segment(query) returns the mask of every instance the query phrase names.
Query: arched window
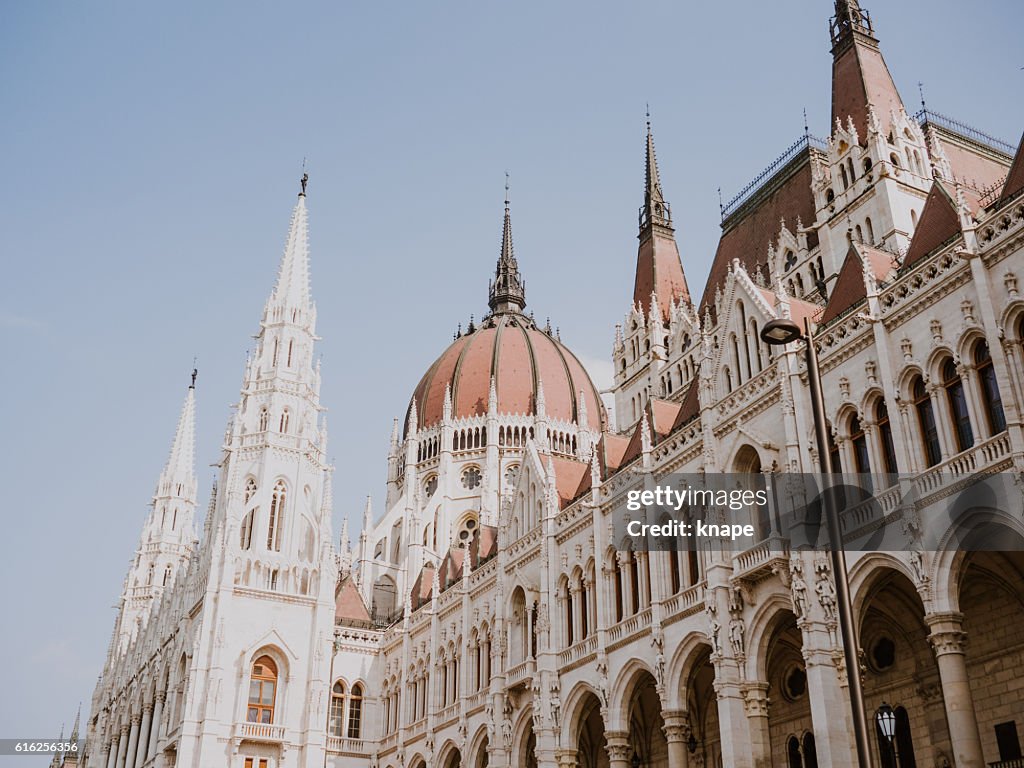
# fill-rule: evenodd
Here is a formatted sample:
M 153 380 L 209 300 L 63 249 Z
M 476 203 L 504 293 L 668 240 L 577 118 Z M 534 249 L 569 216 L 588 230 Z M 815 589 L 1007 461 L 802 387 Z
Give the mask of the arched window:
M 896 719 L 894 740 L 899 752 L 899 759 L 898 764 L 894 752 L 893 745 L 886 736 L 882 733 L 880 725 L 876 722 L 876 736 L 879 752 L 879 765 L 884 768 L 916 768 L 916 761 L 908 716 L 904 707 L 895 707 L 894 714 Z
M 850 420 L 849 426 L 851 443 L 853 448 L 855 467 L 855 471 L 860 474 L 866 474 L 870 473 L 870 462 L 866 435 L 858 417 L 855 414 Z
M 975 345 L 974 357 L 987 423 L 991 436 L 1002 432 L 1007 428 L 998 385 L 988 345 L 984 340 Z
M 172 567 L 168 564 L 165 568 L 163 576 L 162 586 L 167 586 L 170 581 L 172 573 Z
M 787 742 L 787 760 L 788 768 L 803 768 L 800 746 L 800 742 L 796 736 L 791 736 Z
M 958 453 L 964 451 L 973 446 L 974 440 L 962 379 L 952 358 L 947 358 L 942 367 L 943 386 L 945 390 L 956 437 Z
M 343 682 L 339 681 L 334 684 L 332 689 L 329 716 L 328 730 L 330 735 L 339 738 L 344 735 L 343 727 L 344 719 L 345 691 L 345 686 Z
M 348 727 L 347 732 L 348 738 L 355 739 L 361 738 L 362 707 L 363 689 L 361 684 L 357 683 L 353 685 L 349 704 L 348 719 Z
M 275 485 L 271 498 L 267 540 L 267 550 L 280 551 L 281 547 L 281 534 L 286 498 L 286 488 L 283 480 L 279 480 Z
M 289 412 L 286 407 L 282 412 L 280 419 L 280 426 L 279 431 L 283 434 L 288 432 L 289 422 Z
M 879 399 L 875 409 L 875 418 L 880 438 L 884 471 L 889 474 L 897 474 L 898 468 L 895 453 L 891 424 L 885 402 Z
M 936 424 L 930 396 L 921 377 L 917 376 L 912 383 L 911 392 L 917 417 L 923 445 L 925 458 L 927 466 L 934 466 L 941 461 L 941 452 Z
M 276 691 L 278 672 L 275 662 L 268 656 L 261 656 L 253 665 L 250 680 L 247 714 L 247 721 L 256 723 L 269 724 L 273 723 Z
M 259 431 L 263 432 L 267 431 L 268 427 L 269 419 L 269 412 L 266 408 L 262 408 L 260 412 L 259 423 Z
M 872 222 L 868 216 L 865 221 L 865 225 L 868 239 L 868 243 L 874 245 L 875 239 Z
M 804 734 L 802 745 L 803 761 L 804 768 L 818 768 L 814 735 L 809 731 Z
M 842 474 L 842 464 L 840 451 L 836 443 L 831 424 L 826 424 L 826 430 L 828 437 L 828 447 L 833 473 L 838 474 Z
M 292 366 L 293 352 L 294 340 L 289 340 L 288 347 L 287 356 L 286 367 L 290 368 Z

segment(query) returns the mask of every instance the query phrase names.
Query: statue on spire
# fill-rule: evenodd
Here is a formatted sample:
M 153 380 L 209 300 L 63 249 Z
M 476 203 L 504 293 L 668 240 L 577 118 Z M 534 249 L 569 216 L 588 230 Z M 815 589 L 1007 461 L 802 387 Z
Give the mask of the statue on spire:
M 301 189 L 300 194 L 301 197 L 305 197 L 308 181 L 308 173 L 304 172 L 300 180 Z

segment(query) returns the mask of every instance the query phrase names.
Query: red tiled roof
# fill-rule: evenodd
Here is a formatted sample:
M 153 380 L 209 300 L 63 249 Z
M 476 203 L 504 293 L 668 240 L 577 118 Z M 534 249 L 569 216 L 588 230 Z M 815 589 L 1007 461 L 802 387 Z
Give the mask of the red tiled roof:
M 699 415 L 700 411 L 699 394 L 699 382 L 697 378 L 694 378 L 681 402 L 680 409 L 673 424 L 672 429 L 674 430 L 688 423 Z
M 434 580 L 436 574 L 434 565 L 428 562 L 422 568 L 413 584 L 411 591 L 411 598 L 412 610 L 416 609 L 431 599 Z
M 446 588 L 462 577 L 463 563 L 466 551 L 464 548 L 452 547 L 446 554 L 442 562 L 438 571 L 438 576 L 439 584 L 442 589 Z
M 599 440 L 596 448 L 603 479 L 613 474 L 623 465 L 623 458 L 629 444 L 629 438 L 604 432 Z
M 487 560 L 494 555 L 497 549 L 497 527 L 480 524 L 470 544 L 470 561 L 473 568 L 477 567 L 480 563 Z
M 578 421 L 581 391 L 585 400 L 588 428 L 599 432 L 605 419 L 603 405 L 596 388 L 579 360 L 555 338 L 536 328 L 530 319 L 523 315 L 508 313 L 496 316 L 484 326 L 455 340 L 427 371 L 414 392 L 419 426 L 423 428 L 436 424 L 442 419 L 446 386 L 450 385 L 454 418 L 486 414 L 491 378 L 495 379 L 499 413 L 535 413 L 538 382 L 543 381 L 546 413 L 552 418 L 569 421 Z
M 921 260 L 938 247 L 961 231 L 959 218 L 954 200 L 944 186 L 938 182 L 934 182 L 921 213 L 907 254 L 904 260 L 904 266 L 909 266 Z
M 577 461 L 561 457 L 552 457 L 556 480 L 556 490 L 560 503 L 560 508 L 564 508 L 581 494 L 581 486 L 589 483 L 590 471 L 587 463 Z
M 689 302 L 690 296 L 683 270 L 676 241 L 671 235 L 655 229 L 651 236 L 641 241 L 638 250 L 634 292 L 634 304 L 638 303 L 642 306 L 645 317 L 649 314 L 652 293 L 656 294 L 659 307 L 664 320 L 668 321 L 672 303 L 680 299 Z
M 651 416 L 652 436 L 653 442 L 656 444 L 669 435 L 681 409 L 681 404 L 653 398 L 649 402 L 649 411 Z
M 893 271 L 892 254 L 861 244 L 851 244 L 820 322 L 826 324 L 867 298 L 863 275 L 865 262 L 871 270 L 877 281 L 885 281 Z
M 370 616 L 366 607 L 353 579 L 349 577 L 342 581 L 336 592 L 336 602 L 335 619 L 336 623 L 345 621 L 370 622 Z
M 852 118 L 861 143 L 866 142 L 869 104 L 873 106 L 876 116 L 881 124 L 883 136 L 890 132 L 890 116 L 893 109 L 898 113 L 903 108 L 903 104 L 881 52 L 876 45 L 856 36 L 853 43 L 838 53 L 833 61 L 832 92 L 832 121 L 829 130 L 834 130 L 837 117 L 845 129 L 848 118 Z
M 953 140 L 946 139 L 945 135 L 939 134 L 943 149 L 950 164 L 955 179 L 963 182 L 970 188 L 977 190 L 985 190 L 993 187 L 1005 178 L 1007 173 L 1007 165 L 997 161 L 989 155 L 974 150 Z
M 791 231 L 796 231 L 798 218 L 805 225 L 815 221 L 816 213 L 811 185 L 812 179 L 809 149 L 805 149 L 794 161 L 787 165 L 790 175 L 777 181 L 773 189 L 770 181 L 766 186 L 767 191 L 759 203 L 736 219 L 727 219 L 701 300 L 701 315 L 708 307 L 713 313 L 715 288 L 724 283 L 728 270 L 734 259 L 739 259 L 750 274 L 754 274 L 756 267 L 767 262 L 768 244 L 774 241 L 780 230 L 780 222 L 784 221 Z M 809 247 L 817 246 L 816 234 L 808 233 Z
M 1006 200 L 1024 189 L 1024 137 L 1023 135 L 1012 164 L 999 200 Z

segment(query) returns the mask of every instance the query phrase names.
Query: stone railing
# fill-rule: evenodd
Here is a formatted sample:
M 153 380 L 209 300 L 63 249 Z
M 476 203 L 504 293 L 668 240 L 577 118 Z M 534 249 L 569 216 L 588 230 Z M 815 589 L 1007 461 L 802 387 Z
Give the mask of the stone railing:
M 407 731 L 406 740 L 410 741 L 418 737 L 426 731 L 427 717 L 422 717 L 409 725 Z
M 789 555 L 789 547 L 788 542 L 777 536 L 772 536 L 733 557 L 733 566 L 734 576 L 748 579 L 755 578 L 771 571 L 773 565 L 776 561 L 783 560 L 788 561 Z
M 398 743 L 399 734 L 395 732 L 382 737 L 380 744 L 380 751 L 385 752 L 396 747 Z
M 663 604 L 663 613 L 667 617 L 690 611 L 701 606 L 705 600 L 706 582 L 702 581 L 668 598 Z
M 629 637 L 642 629 L 649 627 L 651 619 L 651 609 L 648 607 L 635 614 L 626 618 L 609 628 L 609 633 L 608 638 L 610 643 Z
M 239 738 L 255 741 L 270 742 L 279 742 L 283 741 L 285 733 L 285 726 L 281 725 L 246 722 L 241 722 L 236 725 L 236 732 Z
M 486 687 L 469 696 L 467 699 L 467 709 L 470 711 L 474 711 L 483 707 L 486 703 L 489 691 Z
M 559 652 L 559 668 L 564 667 L 571 664 L 596 652 L 597 644 L 597 634 L 593 634 L 588 637 Z
M 457 700 L 456 702 L 447 706 L 440 710 L 436 718 L 435 727 L 439 728 L 448 723 L 455 720 L 459 717 L 460 704 Z
M 364 754 L 368 752 L 366 742 L 362 739 L 356 739 L 332 736 L 328 736 L 326 748 L 328 753 Z
M 532 677 L 535 665 L 535 659 L 528 659 L 509 669 L 506 674 L 506 686 L 510 687 L 528 678 Z
M 1011 444 L 1008 432 L 1002 432 L 932 468 L 917 477 L 915 481 L 916 490 L 922 497 L 966 477 L 992 468 L 1003 460 L 1009 459 L 1011 451 Z

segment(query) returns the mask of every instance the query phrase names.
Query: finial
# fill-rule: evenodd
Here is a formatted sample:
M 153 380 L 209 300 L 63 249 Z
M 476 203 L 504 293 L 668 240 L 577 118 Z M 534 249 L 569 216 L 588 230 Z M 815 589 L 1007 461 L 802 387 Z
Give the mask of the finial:
M 719 186 L 717 190 L 720 212 L 720 216 L 724 221 L 724 210 L 725 210 L 723 202 L 722 195 L 721 187 Z
M 918 81 L 917 85 L 918 85 L 919 94 L 922 112 L 923 112 L 927 118 L 927 111 L 925 98 L 923 88 L 923 81 Z
M 189 388 L 194 390 L 198 373 L 198 370 L 196 366 L 197 359 L 194 355 L 193 364 L 193 369 L 191 375 L 191 383 Z
M 805 137 L 809 136 L 809 129 L 807 113 L 806 107 L 803 108 L 804 129 L 804 133 Z
M 302 165 L 303 169 L 303 174 L 300 180 L 301 190 L 299 194 L 300 197 L 306 197 L 306 190 L 308 182 L 308 174 L 305 170 L 306 166 L 306 159 L 304 156 Z
M 649 133 L 651 129 L 649 102 L 645 104 L 646 112 L 645 110 L 646 118 L 646 124 Z
M 508 210 L 510 206 L 510 196 L 509 192 L 510 188 L 510 174 L 506 169 L 505 174 L 505 198 L 504 202 L 506 210 Z

